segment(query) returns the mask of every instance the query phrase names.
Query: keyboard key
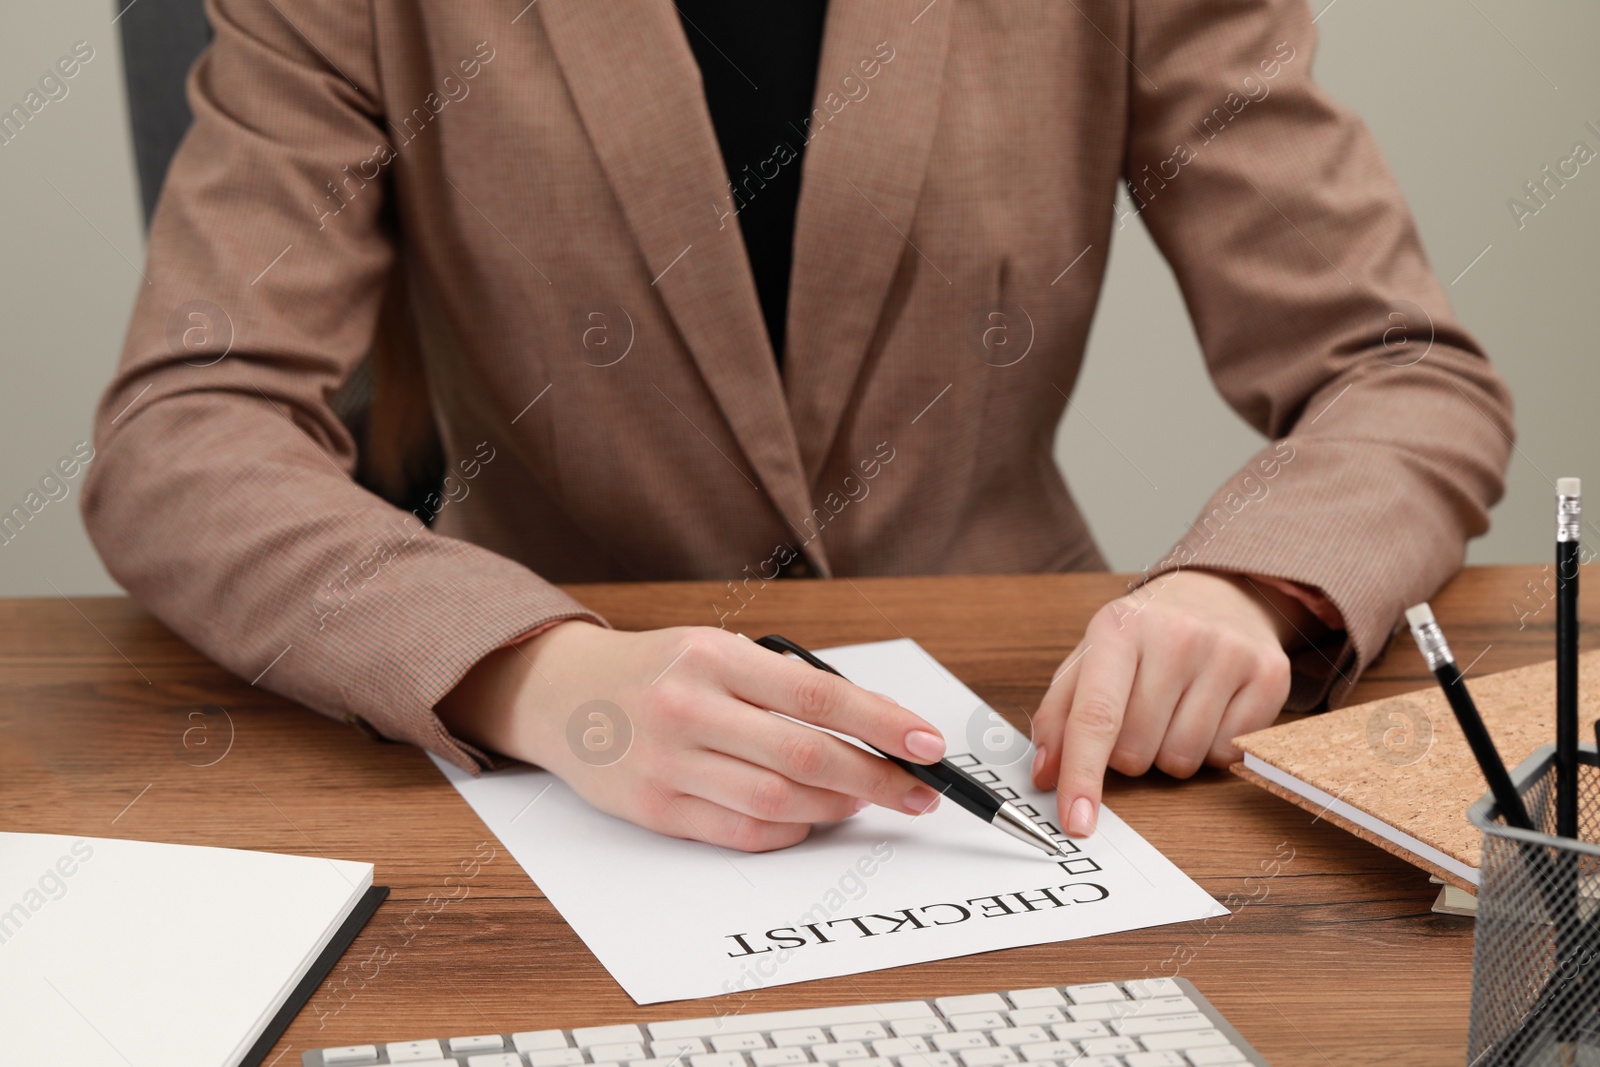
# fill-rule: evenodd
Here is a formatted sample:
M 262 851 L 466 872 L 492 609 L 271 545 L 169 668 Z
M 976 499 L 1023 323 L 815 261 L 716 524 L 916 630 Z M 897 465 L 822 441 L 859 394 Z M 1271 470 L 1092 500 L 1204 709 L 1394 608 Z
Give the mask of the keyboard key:
M 1010 1017 L 1014 1026 L 1023 1026 L 1038 1025 L 1066 1021 L 1066 1017 L 1062 1012 L 1061 1007 L 1053 1006 L 1020 1008 L 1010 1011 Z
M 1051 1035 L 1038 1026 L 1004 1028 L 989 1032 L 988 1037 L 999 1045 L 1013 1046 L 1046 1042 L 1051 1039 Z
M 587 1049 L 593 1063 L 639 1060 L 647 1057 L 642 1043 L 638 1041 L 627 1041 L 622 1043 L 593 1045 Z
M 1170 1049 L 1181 1050 L 1199 1049 L 1208 1046 L 1232 1044 L 1227 1037 L 1215 1029 L 1152 1033 L 1140 1039 L 1147 1049 L 1154 1051 Z
M 1196 1006 L 1188 997 L 1179 995 L 1153 998 L 1138 1002 L 1137 1013 L 1142 1016 L 1193 1013 L 1198 1010 Z
M 929 1044 L 925 1038 L 917 1036 L 905 1038 L 887 1038 L 871 1042 L 875 1057 L 889 1057 L 931 1051 Z
M 768 1047 L 762 1034 L 752 1033 L 730 1035 L 718 1035 L 711 1038 L 712 1048 L 717 1052 L 734 1052 L 764 1049 Z
M 720 1052 L 716 1053 L 709 1053 L 689 1054 L 687 1061 L 690 1067 L 745 1067 L 743 1055 L 738 1052 Z
M 1161 1051 L 1147 1051 L 1128 1054 L 1123 1058 L 1128 1067 L 1189 1067 L 1189 1061 L 1177 1052 L 1169 1050 Z
M 1122 1054 L 1143 1051 L 1142 1046 L 1131 1037 L 1118 1036 L 1116 1037 L 1090 1038 L 1080 1043 L 1084 1055 Z
M 761 1049 L 750 1052 L 749 1056 L 754 1067 L 787 1067 L 787 1065 L 804 1064 L 810 1062 L 802 1046 L 790 1046 L 792 1047 Z
M 987 1011 L 965 1014 L 950 1015 L 948 1022 L 957 1030 L 990 1030 L 1003 1028 L 1008 1025 L 1004 1017 L 997 1012 Z
M 716 1017 L 666 1021 L 648 1024 L 652 1039 L 663 1039 L 681 1037 L 712 1037 L 728 1030 L 731 1023 L 747 1033 L 796 1028 L 827 1027 L 843 1024 L 919 1018 L 936 1018 L 933 1008 L 922 1000 L 901 1002 L 802 1009 L 778 1012 L 740 1014 L 736 1018 Z
M 1096 1019 L 1118 1019 L 1145 1011 L 1141 1005 L 1147 1005 L 1148 1000 L 1107 1000 L 1091 1001 L 1085 1005 L 1073 1005 L 1066 1009 L 1073 1022 L 1092 1022 Z
M 1140 1006 L 1143 1002 L 1124 1000 L 1116 1001 L 1090 1002 L 1069 1007 L 1068 1012 L 1074 1021 L 1114 1020 L 1137 1013 L 1141 1010 Z
M 504 1050 L 504 1040 L 499 1034 L 449 1038 L 449 1049 L 452 1053 L 463 1052 L 483 1052 Z
M 1074 1041 L 1089 1037 L 1108 1036 L 1112 1032 L 1100 1021 L 1086 1021 L 1055 1024 L 1050 1028 L 1058 1040 L 1070 1040 Z
M 1124 983 L 1127 992 L 1136 999 L 1146 999 L 1162 996 L 1179 996 L 1184 995 L 1183 989 L 1174 979 L 1166 977 L 1130 980 Z
M 1120 987 L 1113 983 L 1096 983 L 1066 987 L 1065 991 L 1072 1003 L 1078 1005 L 1111 1001 L 1121 1001 L 1127 999 Z
M 1209 1028 L 1210 1020 L 1200 1013 L 1188 1013 L 1162 1016 L 1138 1016 L 1125 1019 L 1112 1024 L 1120 1035 L 1140 1036 Z M 1176 1048 L 1182 1046 L 1176 1045 L 1164 1045 L 1165 1048 Z M 1151 1047 L 1147 1041 L 1145 1047 Z
M 512 1052 L 501 1052 L 497 1053 L 485 1053 L 468 1056 L 467 1061 L 467 1067 L 522 1067 L 521 1057 Z
M 884 1023 L 870 1022 L 837 1025 L 831 1028 L 834 1041 L 855 1041 L 890 1037 Z
M 597 1045 L 611 1045 L 623 1043 L 642 1043 L 645 1039 L 638 1026 L 630 1024 L 574 1028 L 571 1032 L 574 1043 L 580 1048 L 587 1048 Z M 689 1035 L 654 1035 L 658 1037 Z M 599 1061 L 603 1057 L 593 1056 L 594 1061 Z M 639 1056 L 632 1058 L 643 1058 L 642 1051 Z
M 512 1034 L 513 1047 L 519 1052 L 526 1052 L 568 1048 L 568 1043 L 564 1032 L 560 1030 L 545 1030 L 530 1032 L 521 1032 Z
M 1077 1048 L 1072 1041 L 1053 1041 L 1044 1043 L 1020 1046 L 1019 1051 L 1027 1061 L 1034 1062 L 1060 1060 L 1065 1063 L 1072 1063 L 1079 1053 Z
M 933 1044 L 939 1051 L 953 1051 L 961 1049 L 989 1047 L 993 1044 L 984 1031 L 966 1031 L 964 1032 L 950 1033 L 933 1035 Z
M 1227 1065 L 1247 1063 L 1244 1052 L 1231 1044 L 1206 1047 L 1192 1047 L 1185 1050 L 1187 1057 L 1195 1067 L 1214 1067 L 1214 1065 Z
M 939 1051 L 928 1053 L 909 1053 L 899 1057 L 900 1067 L 960 1067 L 951 1053 Z
M 373 1045 L 359 1045 L 357 1046 L 347 1046 L 325 1049 L 321 1051 L 322 1062 L 329 1067 L 336 1065 L 372 1063 L 377 1057 L 377 1048 Z
M 1101 1056 L 1086 1057 L 1073 1061 L 1070 1067 L 1125 1067 L 1124 1061 L 1116 1055 L 1105 1055 Z
M 438 1041 L 433 1039 L 388 1043 L 385 1047 L 390 1064 L 413 1063 L 420 1063 L 424 1061 L 442 1059 L 444 1054 Z
M 650 1045 L 652 1056 L 658 1058 L 668 1058 L 695 1053 L 705 1053 L 707 1049 L 703 1041 L 698 1038 L 678 1038 L 652 1041 Z
M 999 1065 L 1019 1062 L 1020 1058 L 1015 1050 L 1009 1047 L 992 1047 L 986 1048 L 963 1049 L 957 1053 L 965 1067 L 999 1067 Z
M 861 1042 L 842 1042 L 813 1046 L 810 1051 L 813 1057 L 818 1063 L 831 1063 L 872 1058 L 871 1054 Z
M 934 999 L 939 1010 L 948 1017 L 954 1015 L 979 1012 L 1005 1012 L 1011 1006 L 997 993 L 943 997 Z
M 769 1036 L 774 1047 L 807 1046 L 826 1044 L 828 1037 L 819 1026 L 803 1028 L 773 1031 Z
M 929 1035 L 946 1032 L 948 1028 L 942 1020 L 936 1017 L 925 1017 L 923 1018 L 894 1019 L 889 1024 L 894 1033 L 900 1037 L 905 1037 Z
M 938 1017 L 933 1007 L 925 1001 L 884 1002 L 863 1006 L 873 1011 L 872 1019 L 832 1019 L 827 1021 L 826 1025 L 835 1025 L 842 1022 L 863 1021 L 882 1021 L 902 1018 L 923 1017 Z M 805 1009 L 809 1011 L 820 1011 L 832 1013 L 838 1009 Z
M 1040 987 L 1038 988 L 1010 991 L 1007 996 L 1016 1008 L 1064 1007 L 1067 1001 L 1056 987 Z
M 530 1051 L 527 1056 L 530 1067 L 577 1067 L 585 1062 L 582 1050 L 573 1048 L 561 1048 Z

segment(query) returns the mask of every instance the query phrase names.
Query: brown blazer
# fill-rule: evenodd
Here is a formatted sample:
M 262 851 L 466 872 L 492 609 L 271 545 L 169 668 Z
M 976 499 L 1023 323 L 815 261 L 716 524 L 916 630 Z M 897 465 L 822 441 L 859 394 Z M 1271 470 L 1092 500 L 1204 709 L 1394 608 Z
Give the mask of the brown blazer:
M 173 629 L 233 671 L 309 706 L 476 765 L 480 755 L 448 736 L 430 709 L 483 654 L 552 619 L 594 616 L 549 583 L 638 579 L 762 580 L 804 564 L 820 575 L 1057 571 L 1105 566 L 1052 458 L 1052 439 L 1077 375 L 1114 229 L 1138 213 L 1182 284 L 1216 387 L 1270 441 L 1217 494 L 1161 569 L 1188 564 L 1275 576 L 1323 590 L 1348 622 L 1349 643 L 1323 652 L 1349 680 L 1383 647 L 1401 610 L 1443 584 L 1500 493 L 1512 430 L 1507 390 L 1451 314 L 1396 187 L 1364 127 L 1311 83 L 1314 30 L 1302 0 L 834 0 L 805 149 L 783 375 L 774 362 L 734 213 L 786 157 L 722 163 L 691 53 L 670 0 L 210 0 L 215 39 L 189 82 L 195 122 L 169 174 L 119 372 L 103 400 L 84 508 L 91 534 L 115 577 Z M 355 445 L 329 400 L 368 354 L 381 318 L 419 354 L 452 476 L 430 506 L 408 515 L 354 484 Z M 1330 688 L 1314 668 L 1297 679 L 1294 702 L 1313 704 Z M 759 83 L 761 56 L 727 57 Z M 1121 181 L 1133 184 L 1133 207 L 1115 208 Z

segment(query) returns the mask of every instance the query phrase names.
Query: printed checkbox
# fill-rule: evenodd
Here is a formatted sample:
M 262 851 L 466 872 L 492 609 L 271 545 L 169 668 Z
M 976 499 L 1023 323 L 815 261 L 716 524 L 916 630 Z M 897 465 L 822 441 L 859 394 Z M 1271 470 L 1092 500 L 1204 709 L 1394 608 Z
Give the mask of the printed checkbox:
M 1018 799 L 1019 795 L 1013 788 L 1003 787 L 997 787 L 993 790 L 997 795 L 1007 800 L 1014 800 Z
M 1036 808 L 1029 804 L 1019 804 L 1016 809 L 1029 818 L 1037 818 L 1039 814 Z
M 1082 875 L 1100 871 L 1100 867 L 1095 860 L 1087 856 L 1078 856 L 1071 859 L 1058 861 L 1058 866 L 1071 875 Z
M 986 784 L 993 784 L 999 781 L 997 773 L 991 770 L 975 770 L 968 772 L 973 778 Z
M 970 753 L 959 753 L 946 756 L 946 761 L 958 767 L 967 768 L 978 765 L 981 761 L 974 755 Z

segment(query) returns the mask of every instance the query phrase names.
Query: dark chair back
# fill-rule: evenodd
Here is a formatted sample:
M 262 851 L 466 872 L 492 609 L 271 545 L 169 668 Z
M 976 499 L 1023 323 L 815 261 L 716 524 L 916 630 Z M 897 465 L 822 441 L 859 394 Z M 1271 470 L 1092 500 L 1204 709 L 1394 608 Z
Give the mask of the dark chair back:
M 118 21 L 121 30 L 132 134 L 147 226 L 152 215 L 168 166 L 192 118 L 184 93 L 187 73 L 212 36 L 200 0 L 116 0 L 122 12 Z

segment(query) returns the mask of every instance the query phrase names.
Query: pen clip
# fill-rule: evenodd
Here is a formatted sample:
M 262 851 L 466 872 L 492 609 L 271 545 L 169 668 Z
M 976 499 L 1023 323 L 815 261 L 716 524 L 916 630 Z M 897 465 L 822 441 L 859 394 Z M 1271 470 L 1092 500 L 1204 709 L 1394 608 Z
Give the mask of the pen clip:
M 777 634 L 770 634 L 755 640 L 756 644 L 780 654 L 791 653 L 815 668 L 823 670 L 843 679 L 843 674 L 804 648 L 787 638 Z

